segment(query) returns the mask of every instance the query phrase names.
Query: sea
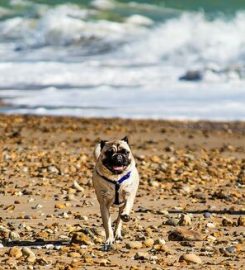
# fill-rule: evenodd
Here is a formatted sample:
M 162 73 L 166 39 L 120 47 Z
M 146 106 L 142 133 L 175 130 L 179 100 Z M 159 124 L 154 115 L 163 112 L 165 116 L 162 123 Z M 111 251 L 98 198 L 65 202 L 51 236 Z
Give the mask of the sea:
M 157 119 L 235 121 L 245 120 L 245 0 L 199 0 L 83 0 L 66 1 L 58 0 L 0 0 L 0 113 L 13 114 L 55 115 L 85 117 L 111 117 Z

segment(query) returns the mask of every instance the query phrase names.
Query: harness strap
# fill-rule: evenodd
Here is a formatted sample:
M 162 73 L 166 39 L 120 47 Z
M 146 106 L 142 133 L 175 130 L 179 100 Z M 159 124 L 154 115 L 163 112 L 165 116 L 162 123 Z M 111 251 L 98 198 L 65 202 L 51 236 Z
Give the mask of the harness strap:
M 129 172 L 117 181 L 114 181 L 102 175 L 97 171 L 96 171 L 99 176 L 108 182 L 113 183 L 111 184 L 115 185 L 115 198 L 114 203 L 115 205 L 119 205 L 121 204 L 119 200 L 119 190 L 122 183 L 130 177 L 131 173 L 132 172 Z

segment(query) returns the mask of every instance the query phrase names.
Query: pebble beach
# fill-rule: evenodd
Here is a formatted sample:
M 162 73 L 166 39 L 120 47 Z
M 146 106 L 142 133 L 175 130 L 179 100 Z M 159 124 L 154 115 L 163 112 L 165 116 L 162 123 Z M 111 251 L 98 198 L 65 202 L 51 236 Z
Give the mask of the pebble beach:
M 245 143 L 245 122 L 169 121 L 81 118 L 44 116 L 0 115 L 0 211 L 0 269 L 154 269 L 243 269 L 245 264 Z M 100 214 L 91 179 L 94 164 L 93 151 L 94 145 L 101 139 L 120 138 L 129 135 L 129 141 L 136 160 L 140 176 L 140 185 L 131 217 L 131 221 L 123 226 L 124 240 L 115 243 L 112 250 L 108 252 L 101 251 L 104 235 Z M 118 209 L 113 207 L 112 214 L 115 219 Z

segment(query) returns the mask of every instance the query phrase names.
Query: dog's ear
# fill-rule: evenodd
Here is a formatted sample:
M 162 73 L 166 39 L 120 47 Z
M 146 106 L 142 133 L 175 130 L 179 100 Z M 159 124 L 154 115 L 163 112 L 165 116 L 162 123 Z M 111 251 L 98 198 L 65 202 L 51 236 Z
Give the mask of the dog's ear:
M 100 143 L 100 145 L 101 151 L 105 145 L 107 141 L 105 140 L 101 140 Z
M 122 141 L 125 141 L 128 145 L 129 141 L 127 136 L 126 135 L 123 139 L 122 137 Z
M 107 141 L 103 140 L 102 140 L 96 144 L 94 151 L 94 157 L 96 161 L 99 157 L 103 148 L 105 145 Z

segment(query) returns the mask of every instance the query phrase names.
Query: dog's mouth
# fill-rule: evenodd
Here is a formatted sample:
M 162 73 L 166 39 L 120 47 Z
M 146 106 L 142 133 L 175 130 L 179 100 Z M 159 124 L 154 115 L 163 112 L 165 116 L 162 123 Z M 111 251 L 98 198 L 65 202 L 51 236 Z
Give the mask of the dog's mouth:
M 116 173 L 121 173 L 128 167 L 126 166 L 112 166 L 111 168 L 111 172 L 112 171 Z

